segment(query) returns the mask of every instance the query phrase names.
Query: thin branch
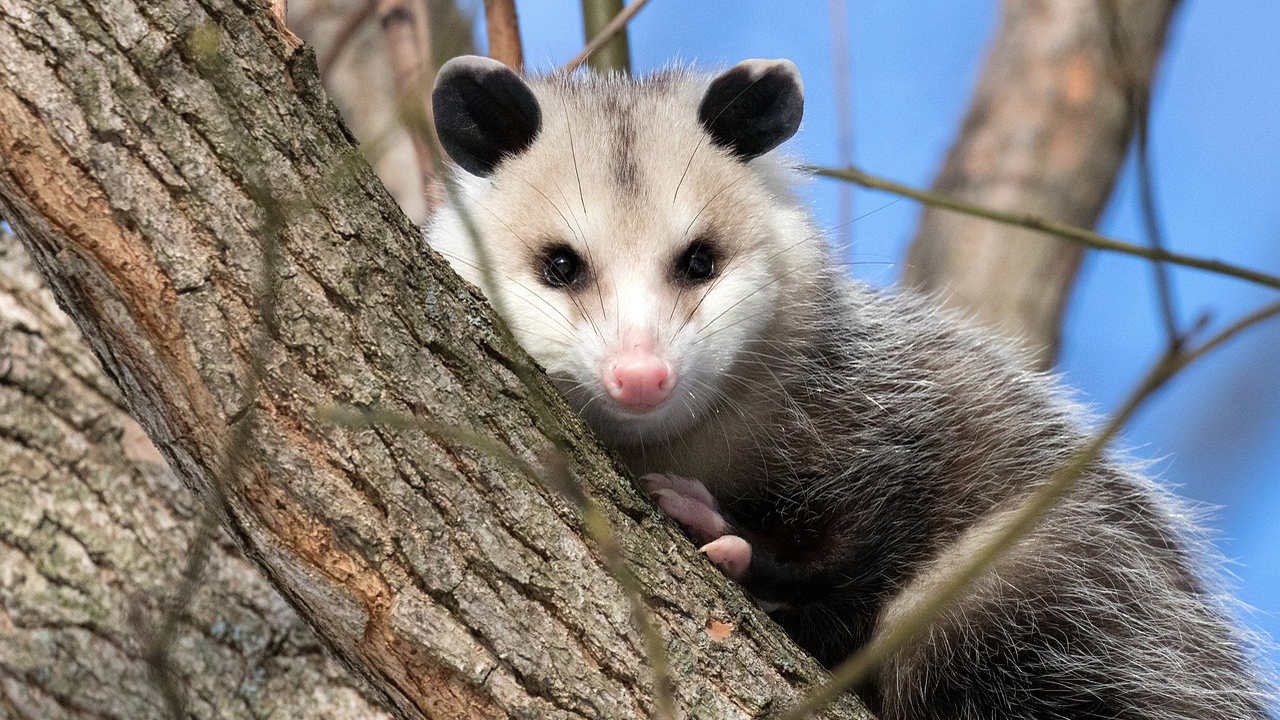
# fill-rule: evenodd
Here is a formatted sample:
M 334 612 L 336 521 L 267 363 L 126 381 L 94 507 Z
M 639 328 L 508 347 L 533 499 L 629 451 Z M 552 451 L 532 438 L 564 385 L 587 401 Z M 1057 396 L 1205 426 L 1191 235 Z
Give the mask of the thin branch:
M 182 720 L 187 717 L 186 695 L 179 685 L 168 653 L 177 635 L 178 624 L 184 615 L 199 584 L 210 555 L 210 550 L 218 526 L 217 515 L 209 498 L 202 502 L 197 532 L 186 552 L 186 557 L 176 591 L 164 604 L 159 620 L 151 628 L 138 609 L 130 612 L 130 619 L 141 642 L 143 659 L 151 682 L 160 695 L 171 720 Z
M 1183 352 L 1175 348 L 1168 349 L 1111 419 L 1066 465 L 1054 474 L 1050 481 L 1030 496 L 1022 507 L 1008 519 L 998 534 L 965 561 L 938 590 L 913 607 L 885 632 L 875 636 L 858 652 L 833 670 L 831 681 L 790 709 L 782 716 L 782 720 L 799 720 L 820 709 L 851 687 L 858 685 L 887 658 L 928 627 L 935 618 L 976 580 L 994 565 L 1005 552 L 1034 528 L 1048 510 L 1070 489 L 1077 478 L 1100 457 L 1109 442 L 1149 398 L 1181 370 L 1245 330 L 1280 314 L 1280 301 L 1265 306 L 1239 319 L 1193 350 Z
M 1136 161 L 1141 213 L 1149 245 L 1154 249 L 1163 251 L 1167 249 L 1157 208 L 1149 149 L 1150 87 L 1147 83 L 1135 82 L 1131 66 L 1132 61 L 1121 26 L 1120 13 L 1113 0 L 1098 0 L 1098 7 L 1114 63 L 1119 85 L 1127 91 L 1134 127 Z M 1160 314 L 1170 347 L 1178 347 L 1184 340 L 1178 326 L 1172 281 L 1164 260 L 1154 260 L 1153 268 Z
M 909 198 L 927 205 L 1045 233 L 1094 249 L 1120 253 L 1208 271 L 1280 290 L 1280 277 L 1216 260 L 1197 257 L 1120 241 L 1083 228 L 1029 214 L 1004 211 L 969 203 L 936 193 L 918 189 L 873 175 L 856 168 L 840 169 L 806 165 L 807 170 L 819 176 L 843 181 Z
M 545 473 L 532 464 L 517 455 L 507 446 L 468 428 L 453 426 L 405 414 L 379 409 L 367 409 L 339 406 L 319 407 L 315 413 L 317 418 L 324 422 L 348 428 L 385 427 L 395 430 L 417 430 L 445 444 L 461 444 L 539 483 L 545 483 Z
M 632 17 L 647 4 L 649 0 L 635 0 L 624 8 L 620 0 L 583 0 L 584 22 L 586 33 L 590 39 L 581 51 L 562 68 L 565 73 L 572 72 L 588 61 L 593 69 L 602 72 L 606 71 L 629 72 L 630 68 L 629 52 L 625 29 Z M 611 15 L 611 19 L 604 23 L 603 18 Z
M 362 6 L 348 16 L 336 34 L 327 54 L 319 63 L 319 71 L 322 80 L 327 82 L 336 64 L 350 43 L 358 33 L 373 16 L 376 9 L 376 0 L 368 0 Z
M 653 674 L 653 698 L 655 710 L 653 716 L 657 720 L 675 720 L 676 715 L 666 642 L 644 600 L 643 589 L 627 564 L 625 554 L 614 530 L 598 503 L 583 491 L 580 483 L 573 477 L 564 461 L 564 453 L 557 452 L 548 464 L 551 470 L 548 479 L 552 485 L 576 502 L 582 513 L 585 530 L 600 552 L 610 573 L 623 589 L 630 605 L 632 620 L 644 641 L 647 662 Z
M 523 54 L 518 17 L 514 0 L 485 0 L 484 4 L 489 51 L 489 56 L 518 71 L 523 70 Z
M 1126 89 L 1114 82 L 1107 63 L 1106 42 L 1094 0 L 1063 0 L 1049 3 L 1001 2 L 999 26 L 992 38 L 965 119 L 929 189 L 966 201 L 1034 214 L 1080 227 L 1094 228 L 1124 162 L 1134 129 Z M 1048 369 L 1060 350 L 1063 319 L 1086 252 L 1078 244 L 1065 242 L 1025 242 L 1029 233 L 1012 227 L 985 224 L 970 217 L 925 207 L 900 272 L 903 284 L 938 294 L 940 301 L 1008 334 L 1020 337 L 1039 369 Z M 1121 26 L 1134 69 L 1151 70 L 1162 52 L 1177 0 L 1144 0 L 1117 3 L 1124 20 Z M 1133 82 L 1148 83 L 1151 74 L 1133 73 Z
M 846 0 L 828 0 L 828 12 L 830 32 L 837 128 L 837 160 L 842 165 L 852 167 L 854 134 L 853 122 L 853 103 L 851 95 L 852 75 L 850 65 L 849 36 Z M 839 245 L 849 261 L 854 261 L 854 192 L 851 186 L 845 185 L 840 188 L 838 202 L 838 227 L 840 231 Z
M 1149 150 L 1149 98 L 1144 91 L 1139 91 L 1143 96 L 1139 103 L 1140 119 L 1136 120 L 1137 166 L 1141 211 L 1150 247 L 1164 252 L 1167 248 L 1157 209 Z M 1170 345 L 1177 346 L 1183 341 L 1177 321 L 1172 280 L 1164 261 L 1154 260 L 1153 268 L 1162 319 Z

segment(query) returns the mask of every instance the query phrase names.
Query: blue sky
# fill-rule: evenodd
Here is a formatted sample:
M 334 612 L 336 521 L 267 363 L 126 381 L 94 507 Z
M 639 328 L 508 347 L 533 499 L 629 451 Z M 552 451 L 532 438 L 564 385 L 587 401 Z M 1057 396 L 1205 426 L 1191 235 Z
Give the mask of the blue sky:
M 1151 143 L 1161 216 L 1171 248 L 1280 274 L 1280 43 L 1280 4 L 1257 2 L 1223 4 L 1188 0 L 1177 17 L 1154 94 Z M 1272 323 L 1203 361 L 1150 403 L 1126 432 L 1125 442 L 1137 457 L 1152 460 L 1154 473 L 1199 507 L 1208 507 L 1217 547 L 1230 561 L 1248 623 L 1280 638 L 1280 565 L 1273 557 L 1280 540 L 1280 371 L 1280 323 Z M 855 162 L 869 171 L 920 186 L 928 186 L 960 123 L 998 15 L 994 0 L 932 0 L 904 3 L 848 1 Z M 836 163 L 836 114 L 827 0 L 793 0 L 783 3 L 754 0 L 655 0 L 634 19 L 630 38 L 637 73 L 677 60 L 724 66 L 749 57 L 789 57 L 799 66 L 806 84 L 806 120 L 789 152 L 816 163 Z M 1087 259 L 1067 316 L 1060 370 L 1100 414 L 1112 410 L 1163 348 L 1149 266 L 1141 260 L 1096 253 Z M 919 213 L 915 204 L 860 190 L 855 195 L 856 215 L 878 210 L 854 225 L 855 274 L 876 284 L 894 283 Z M 523 0 L 519 3 L 527 61 L 532 69 L 545 69 L 567 61 L 583 43 L 578 3 L 567 0 Z M 1195 271 L 1174 270 L 1178 310 L 1184 324 L 1206 312 L 1219 324 L 1278 296 L 1277 292 Z M 1131 163 L 1101 223 L 1103 233 L 1142 242 Z M 829 226 L 837 223 L 837 184 L 816 180 L 806 190 L 818 218 Z

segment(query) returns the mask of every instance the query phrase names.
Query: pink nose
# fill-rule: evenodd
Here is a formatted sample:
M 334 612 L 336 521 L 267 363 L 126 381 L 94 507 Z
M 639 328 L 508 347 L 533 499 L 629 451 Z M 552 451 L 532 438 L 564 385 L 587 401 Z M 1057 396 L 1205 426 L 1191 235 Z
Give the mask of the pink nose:
M 643 413 L 657 409 L 670 395 L 676 379 L 674 368 L 655 354 L 653 347 L 646 344 L 635 346 L 621 352 L 605 365 L 602 380 L 609 394 L 625 409 L 632 412 Z

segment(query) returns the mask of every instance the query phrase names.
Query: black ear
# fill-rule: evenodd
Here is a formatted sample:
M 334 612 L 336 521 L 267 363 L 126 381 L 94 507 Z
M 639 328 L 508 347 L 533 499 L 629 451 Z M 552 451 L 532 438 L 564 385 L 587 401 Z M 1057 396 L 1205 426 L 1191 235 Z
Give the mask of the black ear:
M 766 153 L 794 135 L 798 128 L 803 114 L 803 85 L 797 68 L 791 61 L 784 59 L 768 60 L 752 59 L 741 62 L 714 80 L 706 92 L 699 108 L 699 121 L 710 134 L 714 143 L 725 148 L 742 159 L 749 160 Z
M 433 114 L 437 134 L 444 151 L 464 170 L 480 177 L 491 174 L 504 157 L 521 153 L 534 139 L 541 128 L 541 111 L 533 92 L 515 72 L 496 60 L 475 56 L 460 56 L 450 60 L 440 68 L 432 94 Z

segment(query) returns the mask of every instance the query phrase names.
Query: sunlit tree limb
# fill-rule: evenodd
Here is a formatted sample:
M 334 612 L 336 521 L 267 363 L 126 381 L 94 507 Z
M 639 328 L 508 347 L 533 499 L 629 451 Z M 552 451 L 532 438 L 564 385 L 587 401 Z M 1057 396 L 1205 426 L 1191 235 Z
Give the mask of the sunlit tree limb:
M 1093 227 L 1107 202 L 1130 143 L 1137 107 L 1132 103 L 1151 85 L 1178 0 L 1146 0 L 1116 3 L 1115 19 L 1103 17 L 1097 0 L 1055 0 L 1051 3 L 1004 0 L 999 25 L 990 47 L 968 112 L 931 190 L 973 204 L 1016 211 L 1081 227 Z M 1080 245 L 1056 241 L 1024 243 L 1026 231 L 1015 226 L 986 223 L 967 216 L 926 208 L 903 267 L 903 284 L 938 293 L 945 302 L 1026 342 L 1044 368 L 1056 357 L 1062 315 L 1083 254 Z M 1123 78 L 1113 71 L 1111 45 L 1116 36 L 1126 48 Z

